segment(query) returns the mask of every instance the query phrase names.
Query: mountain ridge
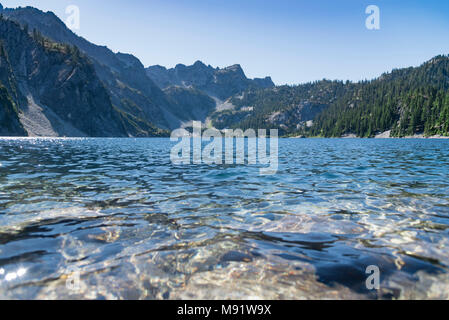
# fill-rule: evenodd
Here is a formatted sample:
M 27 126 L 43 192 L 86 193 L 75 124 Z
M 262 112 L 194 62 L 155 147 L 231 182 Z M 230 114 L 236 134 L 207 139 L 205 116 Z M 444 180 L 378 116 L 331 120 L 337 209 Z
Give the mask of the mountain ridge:
M 292 86 L 280 86 L 273 88 L 247 91 L 240 95 L 233 96 L 230 101 L 235 106 L 234 110 L 216 113 L 212 117 L 212 124 L 218 128 L 230 127 L 249 128 L 278 128 L 282 135 L 296 135 L 330 137 L 353 135 L 360 137 L 372 137 L 390 130 L 393 137 L 409 136 L 414 134 L 433 135 L 449 135 L 449 56 L 439 55 L 423 63 L 419 66 L 392 70 L 371 81 L 350 82 L 323 80 Z
M 91 60 L 97 75 L 107 90 L 110 99 L 115 109 L 121 114 L 123 119 L 127 119 L 124 123 L 128 136 L 146 136 L 159 135 L 161 131 L 157 129 L 170 130 L 180 127 L 186 122 L 194 120 L 205 121 L 208 113 L 213 112 L 210 95 L 190 88 L 186 86 L 181 89 L 167 91 L 155 84 L 138 58 L 130 54 L 119 52 L 115 53 L 106 47 L 94 44 L 72 32 L 53 12 L 45 12 L 29 6 L 12 9 L 4 8 L 1 13 L 5 18 L 20 23 L 22 27 L 28 30 L 36 30 L 44 36 L 58 43 L 63 43 L 76 47 Z M 247 85 L 241 85 L 249 80 L 244 76 L 243 70 L 237 70 L 232 66 L 227 72 L 238 74 L 239 83 L 229 79 L 221 83 L 215 84 L 212 90 L 224 99 L 229 98 L 232 94 L 245 90 Z M 254 87 L 263 85 L 263 79 L 258 79 L 253 83 Z M 216 103 L 216 109 L 224 102 L 219 99 Z M 201 118 L 192 118 L 193 115 L 201 115 Z M 211 72 L 207 68 L 202 71 Z M 207 112 L 199 112 L 200 108 Z M 199 104 L 194 108 L 193 103 Z
M 276 86 L 270 77 L 248 79 L 240 65 L 236 64 L 223 68 L 213 67 L 198 60 L 192 65 L 179 64 L 169 69 L 157 64 L 146 68 L 138 58 L 130 54 L 112 51 L 105 46 L 96 45 L 72 32 L 55 14 L 30 7 L 11 9 L 0 6 L 0 113 L 0 135 L 132 136 L 137 137 L 168 135 L 169 130 L 185 126 L 196 120 L 218 128 L 278 128 L 281 135 L 294 135 L 336 137 L 353 134 L 362 137 L 372 137 L 382 132 L 390 131 L 393 136 L 403 136 L 421 133 L 427 135 L 449 135 L 449 56 L 437 56 L 419 66 L 392 70 L 371 81 L 350 82 L 324 80 L 291 86 Z
M 170 106 L 164 93 L 146 76 L 144 67 L 137 58 L 129 54 L 114 53 L 105 46 L 98 46 L 75 34 L 52 12 L 45 12 L 32 7 L 18 8 L 13 9 L 5 8 L 2 12 L 3 16 L 19 23 L 23 26 L 27 26 L 31 30 L 36 29 L 45 36 L 56 42 L 68 44 L 76 47 L 91 59 L 97 74 L 109 92 L 113 105 L 129 117 L 139 118 L 140 122 L 146 123 L 146 127 L 152 127 L 156 125 L 167 130 L 170 126 L 164 115 L 165 110 L 170 110 Z M 132 101 L 140 107 L 130 112 L 125 101 Z M 139 127 L 135 132 L 130 132 L 130 136 L 136 134 L 140 131 L 146 131 Z
M 206 93 L 210 96 L 225 100 L 236 94 L 246 90 L 251 87 L 258 88 L 269 88 L 275 86 L 270 77 L 262 78 L 248 79 L 245 74 L 240 64 L 236 64 L 223 68 L 214 68 L 210 65 L 207 65 L 198 59 L 193 65 L 187 66 L 183 64 L 177 64 L 174 68 L 168 69 L 162 66 L 158 65 L 147 67 L 146 71 L 148 75 L 162 90 L 172 86 L 189 87 L 193 87 Z
M 115 112 L 103 85 L 96 76 L 92 65 L 76 48 L 55 43 L 45 38 L 36 31 L 31 34 L 14 21 L 6 20 L 0 17 L 0 39 L 1 43 L 0 58 L 0 80 L 18 112 L 17 116 L 27 132 L 32 135 L 38 126 L 27 126 L 30 122 L 21 119 L 31 120 L 26 116 L 37 115 L 39 119 L 44 120 L 46 129 L 50 126 L 53 130 L 47 130 L 50 134 L 63 136 L 68 134 L 66 123 L 70 123 L 75 130 L 77 135 L 86 136 L 127 136 L 120 119 L 120 115 Z M 14 135 L 19 132 L 12 131 L 8 133 Z

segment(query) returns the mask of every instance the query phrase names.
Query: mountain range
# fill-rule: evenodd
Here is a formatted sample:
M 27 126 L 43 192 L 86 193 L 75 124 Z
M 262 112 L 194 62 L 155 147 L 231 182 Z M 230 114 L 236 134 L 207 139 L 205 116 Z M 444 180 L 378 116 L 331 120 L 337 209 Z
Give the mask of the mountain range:
M 227 92 L 231 95 L 252 86 L 259 86 L 259 82 L 265 85 L 264 81 L 257 79 L 253 81 L 247 79 L 240 67 L 232 67 L 214 71 L 218 78 L 207 78 L 208 84 L 205 88 L 214 88 L 206 93 L 193 85 L 170 87 L 159 87 L 151 78 L 148 71 L 137 58 L 129 54 L 115 53 L 103 46 L 96 45 L 75 34 L 52 12 L 44 12 L 32 7 L 11 9 L 1 7 L 1 25 L 0 40 L 3 46 L 2 77 L 14 79 L 10 81 L 1 81 L 11 98 L 17 93 L 22 99 L 15 99 L 16 117 L 27 134 L 33 136 L 150 136 L 167 135 L 169 130 L 177 128 L 192 120 L 205 120 L 208 114 L 216 110 L 217 104 L 221 104 Z M 60 68 L 76 73 L 80 78 L 75 78 L 69 73 L 65 74 L 57 68 L 51 68 L 43 63 L 50 59 L 49 55 L 59 54 L 61 61 Z M 40 82 L 40 88 L 30 87 L 29 78 L 39 73 L 45 73 L 45 82 Z M 64 95 L 67 101 L 62 105 L 57 92 L 53 92 L 55 96 L 42 95 L 43 91 L 61 89 L 64 83 Z M 94 113 L 96 118 L 107 114 L 112 117 L 98 122 L 95 129 L 86 129 Z M 76 56 L 77 63 L 85 67 L 85 74 L 69 69 L 76 67 L 68 61 Z M 190 78 L 195 83 L 200 83 L 194 78 L 203 76 L 200 72 L 194 73 L 198 64 L 194 64 Z M 22 130 L 5 131 L 4 135 L 24 135 Z M 33 60 L 26 61 L 25 55 L 18 58 L 19 52 L 28 52 L 28 57 L 33 56 Z M 89 96 L 91 90 L 98 90 L 102 93 Z M 78 95 L 86 95 L 85 100 L 72 98 Z M 43 54 L 37 57 L 32 54 L 40 50 Z M 14 56 L 18 59 L 9 59 Z
M 247 91 L 230 99 L 230 103 L 235 106 L 234 110 L 211 115 L 213 125 L 218 128 L 228 127 L 241 128 L 278 128 L 282 135 L 300 135 L 316 137 L 338 137 L 345 136 L 372 137 L 382 133 L 395 137 L 411 136 L 421 134 L 427 136 L 438 135 L 449 136 L 449 58 L 446 54 L 435 57 L 419 66 L 393 70 L 371 81 L 349 82 L 324 80 L 295 86 L 280 86 L 273 88 Z
M 324 80 L 292 86 L 276 86 L 270 77 L 248 79 L 239 64 L 218 69 L 199 61 L 190 66 L 180 64 L 170 69 L 157 65 L 145 68 L 136 56 L 119 52 L 115 53 L 106 47 L 94 44 L 75 34 L 53 12 L 44 12 L 32 7 L 10 9 L 0 6 L 0 136 L 75 136 L 98 137 L 136 137 L 167 136 L 171 130 L 180 127 L 187 127 L 195 120 L 217 128 L 278 128 L 282 135 L 294 135 L 336 137 L 352 134 L 362 137 L 371 137 L 382 132 L 389 132 L 393 137 L 423 133 L 427 135 L 449 135 L 449 56 L 440 55 L 414 68 L 397 69 L 371 81 L 349 82 Z
M 241 66 L 237 64 L 223 69 L 207 66 L 199 60 L 191 66 L 187 66 L 180 64 L 172 69 L 167 69 L 162 66 L 151 66 L 146 69 L 148 75 L 159 87 L 164 89 L 175 86 L 182 87 L 193 87 L 198 89 L 213 97 L 224 100 L 234 95 L 247 90 L 251 88 L 255 89 L 262 88 L 271 88 L 276 87 L 270 77 L 262 79 L 247 79 Z

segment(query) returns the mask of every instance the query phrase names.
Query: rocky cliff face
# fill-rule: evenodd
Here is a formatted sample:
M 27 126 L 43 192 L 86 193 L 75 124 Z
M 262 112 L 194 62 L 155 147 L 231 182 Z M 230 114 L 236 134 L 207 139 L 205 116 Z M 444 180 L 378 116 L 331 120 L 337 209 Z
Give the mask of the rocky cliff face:
M 15 104 L 12 99 L 7 90 L 4 86 L 0 85 L 0 136 L 22 136 L 26 135 L 26 132 L 19 120 L 19 112 Z
M 174 107 L 172 111 L 181 121 L 180 126 L 194 119 L 194 120 L 205 121 L 210 114 L 216 110 L 216 102 L 210 97 L 199 90 L 192 88 L 170 87 L 163 91 L 168 95 L 171 102 Z
M 106 89 L 98 78 L 90 61 L 79 52 L 76 48 L 55 43 L 44 38 L 37 32 L 30 34 L 18 24 L 12 21 L 0 19 L 0 41 L 2 45 L 0 52 L 0 80 L 4 89 L 2 94 L 6 97 L 2 101 L 10 100 L 13 104 L 12 113 L 10 104 L 2 102 L 2 114 L 7 114 L 10 119 L 18 117 L 22 126 L 29 135 L 72 136 L 127 136 L 120 113 L 115 110 L 110 100 Z M 2 131 L 2 135 L 24 133 L 14 120 L 12 126 Z
M 270 77 L 263 79 L 248 79 L 245 75 L 240 65 L 234 65 L 223 69 L 215 68 L 206 65 L 200 61 L 196 61 L 192 66 L 187 66 L 180 64 L 171 70 L 161 66 L 152 66 L 146 69 L 148 75 L 159 87 L 164 89 L 172 86 L 193 87 L 204 92 L 209 95 L 220 99 L 225 100 L 234 95 L 242 92 L 250 88 L 270 88 L 275 86 Z
M 151 128 L 155 131 L 155 125 L 162 128 L 172 128 L 172 121 L 168 111 L 171 107 L 166 95 L 162 91 L 146 74 L 145 68 L 137 58 L 131 55 L 120 53 L 116 54 L 106 47 L 96 45 L 77 35 L 67 28 L 59 18 L 51 12 L 44 12 L 31 7 L 12 9 L 4 9 L 2 13 L 5 18 L 16 21 L 30 30 L 36 29 L 45 36 L 56 42 L 67 44 L 76 47 L 89 58 L 99 79 L 103 82 L 112 103 L 126 118 L 136 119 L 133 126 L 129 127 L 131 135 L 152 135 L 144 128 Z M 136 123 L 142 123 L 143 127 Z
M 69 30 L 61 20 L 51 12 L 44 12 L 31 7 L 13 9 L 1 9 L 1 14 L 9 23 L 18 22 L 21 30 L 6 36 L 6 29 L 0 36 L 8 38 L 7 55 L 11 55 L 15 59 L 5 58 L 1 63 L 0 81 L 17 108 L 19 121 L 29 135 L 70 136 L 113 135 L 124 136 L 155 136 L 168 133 L 160 129 L 175 129 L 192 120 L 205 121 L 215 110 L 227 110 L 234 107 L 227 101 L 232 96 L 252 88 L 270 88 L 274 86 L 270 78 L 248 80 L 239 64 L 223 69 L 213 68 L 198 61 L 192 66 L 179 65 L 171 70 L 157 66 L 146 69 L 136 57 L 122 53 L 114 53 L 106 47 L 93 44 Z M 36 47 L 32 48 L 29 38 L 33 40 Z M 23 77 L 30 77 L 26 82 Z
M 263 79 L 248 79 L 240 65 L 234 65 L 223 69 L 207 66 L 199 60 L 191 66 L 187 66 L 180 64 L 174 68 L 170 69 L 160 66 L 151 66 L 146 69 L 147 74 L 166 94 L 174 106 L 172 112 L 182 119 L 181 125 L 185 125 L 187 121 L 193 119 L 205 122 L 214 118 L 223 111 L 231 110 L 236 107 L 230 102 L 233 96 L 241 94 L 247 90 L 254 89 L 274 88 L 274 84 L 269 76 Z

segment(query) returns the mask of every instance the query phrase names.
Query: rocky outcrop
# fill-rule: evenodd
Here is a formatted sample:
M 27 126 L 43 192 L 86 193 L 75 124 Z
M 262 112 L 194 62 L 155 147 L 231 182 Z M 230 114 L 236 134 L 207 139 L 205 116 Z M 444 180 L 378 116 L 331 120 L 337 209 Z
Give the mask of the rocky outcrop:
M 9 20 L 0 19 L 0 41 L 2 45 L 0 52 L 0 79 L 10 101 L 14 103 L 13 114 L 9 103 L 2 103 L 3 114 L 7 114 L 11 117 L 25 120 L 26 125 L 22 127 L 38 131 L 32 132 L 26 130 L 29 135 L 43 135 L 49 132 L 62 136 L 72 131 L 75 135 L 94 136 L 127 136 L 120 113 L 116 111 L 110 100 L 106 89 L 98 78 L 90 61 L 76 48 L 55 43 L 43 37 L 36 31 L 30 34 L 18 24 Z M 10 133 L 22 133 L 20 127 L 13 121 L 12 127 L 16 130 Z M 45 128 L 46 132 L 39 132 L 38 127 Z M 71 125 L 69 131 L 67 127 L 66 123 Z
M 7 90 L 4 86 L 0 84 L 0 136 L 22 136 L 26 135 L 26 132 L 19 120 L 19 112 L 15 104 L 9 94 Z
M 271 77 L 268 76 L 264 78 L 255 78 L 253 79 L 253 83 L 258 87 L 264 89 L 268 88 L 272 88 L 275 86 L 271 78 Z
M 208 116 L 216 109 L 216 101 L 201 91 L 194 88 L 184 88 L 175 86 L 165 89 L 164 91 L 169 98 L 173 107 L 172 112 L 178 118 L 180 122 L 177 127 L 183 126 L 183 124 L 192 120 L 205 121 Z
M 204 92 L 209 95 L 220 99 L 225 100 L 234 95 L 242 92 L 250 88 L 270 88 L 275 86 L 270 77 L 263 79 L 248 79 L 245 75 L 240 65 L 237 64 L 223 69 L 207 66 L 199 60 L 191 66 L 187 66 L 180 64 L 171 70 L 161 66 L 151 66 L 146 69 L 148 75 L 160 88 L 165 89 L 171 86 L 193 87 Z
M 2 17 L 10 22 L 17 22 L 23 31 L 9 36 L 8 54 L 18 54 L 19 50 L 13 50 L 13 40 L 18 49 L 28 45 L 28 38 L 34 39 L 35 45 L 43 47 L 48 51 L 45 55 L 40 48 L 32 54 L 33 60 L 21 57 L 20 63 L 0 62 L 3 69 L 0 81 L 17 107 L 19 121 L 29 135 L 44 135 L 89 136 L 94 135 L 143 136 L 166 135 L 165 129 L 175 129 L 187 122 L 194 120 L 204 121 L 216 110 L 233 108 L 229 98 L 246 90 L 275 87 L 270 78 L 248 80 L 239 64 L 222 69 L 207 66 L 199 61 L 192 66 L 179 65 L 169 70 L 163 67 L 157 66 L 146 69 L 138 59 L 132 55 L 123 53 L 115 53 L 104 46 L 98 46 L 75 34 L 52 12 L 44 12 L 31 7 L 19 8 L 14 9 L 2 8 Z M 35 63 L 35 72 L 26 82 L 22 77 L 27 76 L 31 65 L 22 64 L 26 61 Z
M 2 14 L 6 18 L 17 22 L 31 31 L 36 29 L 43 35 L 56 42 L 67 44 L 77 47 L 81 52 L 89 58 L 99 79 L 102 81 L 112 103 L 126 118 L 135 118 L 138 123 L 142 123 L 144 127 L 136 126 L 128 135 L 136 135 L 148 131 L 144 128 L 159 126 L 163 128 L 170 128 L 170 124 L 166 117 L 167 111 L 171 108 L 166 96 L 162 91 L 146 74 L 145 68 L 137 58 L 129 54 L 115 53 L 106 47 L 96 45 L 75 34 L 55 15 L 51 12 L 43 12 L 30 6 L 25 8 L 4 9 Z

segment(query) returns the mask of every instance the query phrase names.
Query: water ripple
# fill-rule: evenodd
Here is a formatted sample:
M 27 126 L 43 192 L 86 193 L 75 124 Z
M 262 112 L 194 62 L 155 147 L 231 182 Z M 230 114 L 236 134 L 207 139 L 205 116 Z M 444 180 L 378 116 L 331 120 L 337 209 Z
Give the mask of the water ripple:
M 169 153 L 172 143 L 166 139 L 0 139 L 0 298 L 85 298 L 92 299 L 245 298 L 290 299 L 313 298 L 449 298 L 449 140 L 281 139 L 279 143 L 279 172 L 273 176 L 260 176 L 257 166 L 231 165 L 222 166 L 202 165 L 179 166 L 170 164 Z M 381 271 L 381 290 L 369 292 L 365 286 L 367 265 L 378 265 Z M 79 279 L 76 291 L 66 282 L 76 275 Z

